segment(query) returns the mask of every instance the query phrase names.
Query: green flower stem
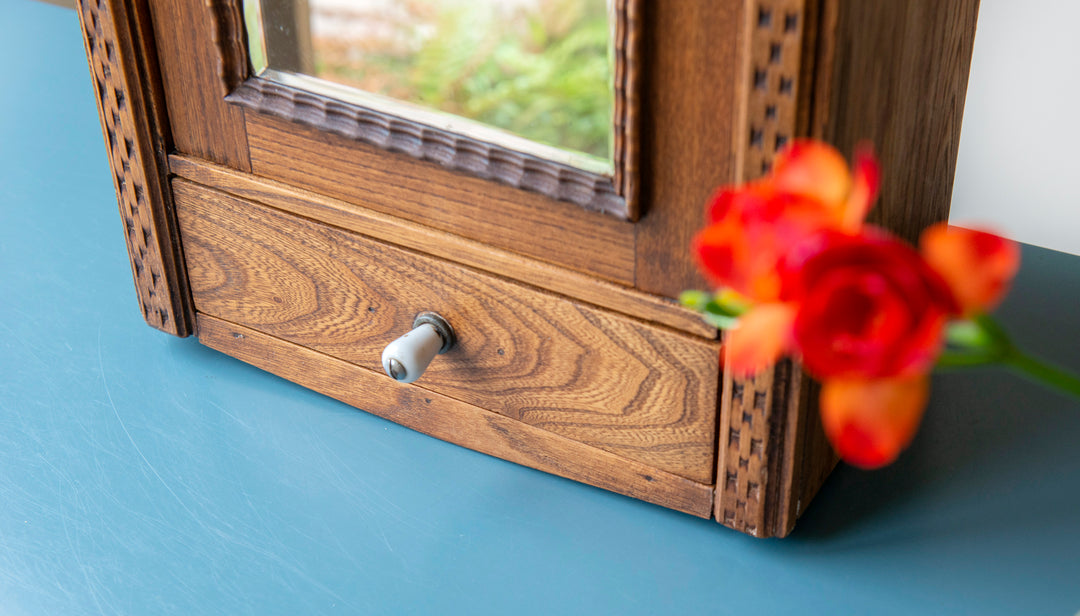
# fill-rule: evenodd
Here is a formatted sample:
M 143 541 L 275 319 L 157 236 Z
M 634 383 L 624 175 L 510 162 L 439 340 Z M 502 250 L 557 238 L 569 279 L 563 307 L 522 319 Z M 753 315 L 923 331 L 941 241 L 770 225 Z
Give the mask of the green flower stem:
M 1003 360 L 1005 364 L 1036 382 L 1056 388 L 1061 391 L 1080 398 L 1080 378 L 1055 366 L 1049 364 L 1024 353 L 1014 347 L 1011 353 L 1007 354 Z
M 946 330 L 947 349 L 938 357 L 937 366 L 941 368 L 957 368 L 996 364 L 1003 364 L 1036 382 L 1080 398 L 1080 378 L 1062 369 L 1026 354 L 1012 343 L 1003 327 L 988 315 L 981 315 L 972 320 L 953 322 Z

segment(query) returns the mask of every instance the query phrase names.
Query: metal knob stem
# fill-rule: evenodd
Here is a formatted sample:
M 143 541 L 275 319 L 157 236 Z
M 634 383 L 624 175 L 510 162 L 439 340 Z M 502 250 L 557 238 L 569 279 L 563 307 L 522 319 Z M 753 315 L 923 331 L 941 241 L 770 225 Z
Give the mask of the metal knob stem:
M 383 351 L 381 359 L 384 370 L 388 376 L 400 382 L 409 383 L 416 381 L 423 373 L 436 355 L 444 353 L 454 345 L 456 338 L 453 330 L 447 321 L 437 314 L 428 312 L 418 314 L 414 321 L 412 330 L 387 345 Z

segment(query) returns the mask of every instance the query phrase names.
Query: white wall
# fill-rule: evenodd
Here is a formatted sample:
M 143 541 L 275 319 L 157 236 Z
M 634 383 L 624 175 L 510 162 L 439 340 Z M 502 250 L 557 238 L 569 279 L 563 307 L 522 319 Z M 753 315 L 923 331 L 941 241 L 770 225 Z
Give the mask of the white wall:
M 1080 38 L 1075 27 L 1080 18 L 1080 3 L 1076 0 L 982 0 L 959 150 L 950 221 L 963 227 L 983 223 L 1016 240 L 1080 255 Z

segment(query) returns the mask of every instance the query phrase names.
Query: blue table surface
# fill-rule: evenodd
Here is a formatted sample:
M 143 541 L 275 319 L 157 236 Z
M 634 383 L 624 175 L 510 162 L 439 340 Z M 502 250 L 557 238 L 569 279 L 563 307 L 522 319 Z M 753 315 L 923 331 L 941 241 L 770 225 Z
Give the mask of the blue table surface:
M 75 12 L 24 0 L 4 0 L 0 31 L 3 83 L 0 93 L 0 534 L 0 613 L 7 614 L 451 614 L 706 614 L 1076 614 L 1080 607 L 1080 405 L 998 370 L 935 376 L 933 398 L 917 441 L 896 465 L 874 473 L 839 467 L 787 540 L 756 540 L 701 520 L 528 469 L 432 439 L 321 396 L 201 346 L 194 338 L 178 339 L 146 327 L 139 314 Z M 1080 371 L 1080 258 L 1025 246 L 1023 268 L 1000 316 L 1031 350 Z

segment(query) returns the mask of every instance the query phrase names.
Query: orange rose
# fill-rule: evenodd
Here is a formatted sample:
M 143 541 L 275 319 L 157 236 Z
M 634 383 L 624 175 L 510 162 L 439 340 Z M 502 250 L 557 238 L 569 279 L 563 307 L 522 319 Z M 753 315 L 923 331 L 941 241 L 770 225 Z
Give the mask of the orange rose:
M 799 267 L 793 267 L 793 296 L 798 309 L 793 328 L 794 343 L 809 371 L 819 378 L 875 378 L 910 376 L 928 372 L 942 346 L 943 328 L 949 315 L 956 313 L 956 305 L 941 278 L 929 268 L 914 249 L 880 230 L 868 230 L 860 235 L 826 233 L 819 236 L 820 247 Z

